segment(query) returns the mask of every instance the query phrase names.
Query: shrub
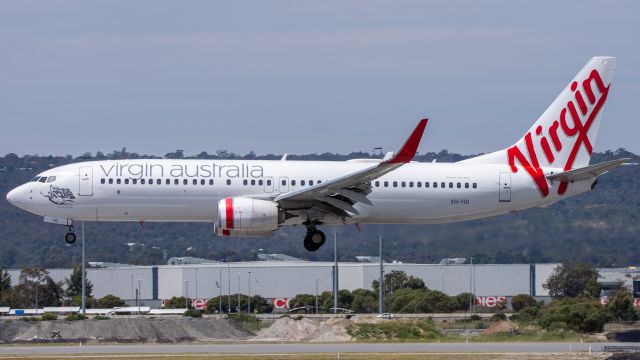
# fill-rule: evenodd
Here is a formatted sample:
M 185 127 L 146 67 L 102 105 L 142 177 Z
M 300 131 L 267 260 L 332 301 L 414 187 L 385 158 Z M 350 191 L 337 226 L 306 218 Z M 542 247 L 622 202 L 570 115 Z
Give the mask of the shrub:
M 202 316 L 202 312 L 196 309 L 190 308 L 183 314 L 183 316 L 197 318 L 201 318 Z
M 523 309 L 518 313 L 513 315 L 511 319 L 521 322 L 529 323 L 535 321 L 537 317 L 540 310 L 540 305 L 536 305 L 534 306 L 527 307 Z
M 96 307 L 101 308 L 108 308 L 123 307 L 126 305 L 124 301 L 120 298 L 116 296 L 109 294 L 101 298 L 96 301 Z
M 515 296 L 514 296 L 511 301 L 512 306 L 514 310 L 514 311 L 518 312 L 525 308 L 535 306 L 537 305 L 537 301 L 531 296 L 527 294 L 520 294 Z
M 562 300 L 554 301 L 549 304 L 542 307 L 539 313 L 540 318 L 539 322 L 542 327 L 548 330 L 565 329 L 569 329 L 578 332 L 595 332 L 602 331 L 604 324 L 613 318 L 611 314 L 604 308 L 600 304 L 598 300 L 587 298 L 578 298 L 572 299 L 568 298 Z
M 50 321 L 57 320 L 58 316 L 56 313 L 51 312 L 47 312 L 42 315 L 41 320 L 46 321 Z
M 492 315 L 490 319 L 491 321 L 496 322 L 504 320 L 506 320 L 506 315 L 502 313 L 497 313 L 493 315 Z
M 72 314 L 65 317 L 66 322 L 67 321 L 74 321 L 85 320 L 88 318 L 84 315 L 80 314 Z
M 111 318 L 107 316 L 98 315 L 93 318 L 95 320 L 110 320 Z
M 470 316 L 470 320 L 473 321 L 480 321 L 482 319 L 479 315 L 475 314 L 473 314 Z
M 38 321 L 42 320 L 41 319 L 40 317 L 22 317 L 21 320 L 29 322 Z
M 442 334 L 431 320 L 417 320 L 413 321 L 388 321 L 375 324 L 352 324 L 347 330 L 348 334 L 358 340 L 422 340 L 435 339 L 442 336 Z

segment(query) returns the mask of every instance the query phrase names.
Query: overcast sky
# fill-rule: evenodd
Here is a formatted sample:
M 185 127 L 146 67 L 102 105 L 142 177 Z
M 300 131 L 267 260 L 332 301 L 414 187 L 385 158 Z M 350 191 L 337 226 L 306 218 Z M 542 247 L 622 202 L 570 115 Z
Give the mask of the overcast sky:
M 2 2 L 0 11 L 0 154 L 80 155 L 85 152 L 110 151 L 124 147 L 136 152 L 161 155 L 180 148 L 188 154 L 224 149 L 238 153 L 297 153 L 369 151 L 379 145 L 386 151 L 398 148 L 421 117 L 430 118 L 420 152 L 447 150 L 467 154 L 506 148 L 523 134 L 592 55 L 612 55 L 619 59 L 595 150 L 626 148 L 640 154 L 638 110 L 640 90 L 640 1 L 439 1 L 223 1 L 22 1 Z

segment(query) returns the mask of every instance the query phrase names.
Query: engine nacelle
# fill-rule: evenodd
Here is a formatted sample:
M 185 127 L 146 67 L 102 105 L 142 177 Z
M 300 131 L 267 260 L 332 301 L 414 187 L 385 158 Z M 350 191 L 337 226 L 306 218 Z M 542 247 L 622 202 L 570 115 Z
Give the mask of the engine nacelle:
M 233 236 L 268 236 L 282 224 L 285 220 L 285 212 L 279 208 L 277 203 L 272 201 L 238 197 L 221 199 L 218 204 L 218 214 L 217 231 L 218 235 Z

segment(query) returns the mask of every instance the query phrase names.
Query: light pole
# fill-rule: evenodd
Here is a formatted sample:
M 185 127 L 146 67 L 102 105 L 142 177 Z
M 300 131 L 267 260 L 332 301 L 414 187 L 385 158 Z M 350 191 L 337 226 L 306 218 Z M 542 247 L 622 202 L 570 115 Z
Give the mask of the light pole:
M 238 303 L 237 304 L 237 313 L 239 314 L 241 310 L 241 277 L 239 273 L 238 275 L 238 295 L 237 299 Z
M 315 298 L 315 314 L 319 313 L 318 312 L 318 278 L 316 278 Z
M 231 286 L 230 281 L 230 266 L 229 259 L 227 259 L 228 280 L 228 306 L 227 313 L 230 313 L 231 311 L 231 307 L 230 290 Z
M 196 266 L 195 271 L 195 299 L 198 299 L 198 269 Z
M 379 314 L 383 314 L 384 312 L 384 272 L 382 256 L 382 245 L 383 239 L 381 234 L 379 237 L 379 253 L 380 263 L 379 286 Z
M 247 313 L 250 314 L 251 314 L 251 271 L 249 271 L 248 274 L 248 304 Z
M 82 297 L 81 304 L 82 314 L 86 316 L 86 292 L 85 281 L 86 283 L 85 274 L 85 222 L 83 221 L 81 222 L 82 252 L 82 264 L 81 268 L 82 274 L 81 281 L 82 279 Z
M 141 301 L 140 303 L 141 295 L 141 283 L 142 279 L 140 278 L 137 279 L 138 284 L 137 293 L 136 297 L 137 297 L 138 313 L 139 316 L 140 314 L 140 309 Z
M 187 309 L 189 308 L 188 303 L 188 299 L 189 297 L 188 292 L 188 288 L 189 280 L 184 280 L 185 284 L 185 306 Z
M 219 290 L 219 313 L 221 316 L 222 312 L 222 272 L 222 267 L 219 267 L 219 278 L 220 282 L 218 286 Z
M 334 230 L 334 314 L 337 314 L 338 300 L 338 291 L 339 287 L 338 280 L 338 268 L 337 247 L 337 231 Z

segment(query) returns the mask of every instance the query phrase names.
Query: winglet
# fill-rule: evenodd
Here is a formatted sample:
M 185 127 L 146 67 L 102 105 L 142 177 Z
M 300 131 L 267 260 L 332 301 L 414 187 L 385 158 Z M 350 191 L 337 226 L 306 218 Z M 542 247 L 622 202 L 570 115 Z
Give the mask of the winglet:
M 414 157 L 416 153 L 426 126 L 428 119 L 422 119 L 418 124 L 410 136 L 406 141 L 400 150 L 390 159 L 385 162 L 389 163 L 407 163 L 411 161 Z

